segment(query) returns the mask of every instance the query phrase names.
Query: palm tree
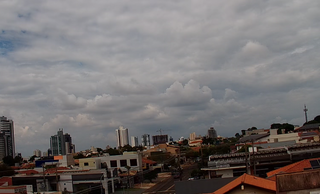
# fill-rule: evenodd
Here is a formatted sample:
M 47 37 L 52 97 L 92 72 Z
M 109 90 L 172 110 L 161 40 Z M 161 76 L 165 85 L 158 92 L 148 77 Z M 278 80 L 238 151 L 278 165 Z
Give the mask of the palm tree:
M 128 175 L 127 178 L 127 188 L 130 187 L 129 181 L 130 179 L 129 180 L 130 172 L 131 167 L 129 166 L 125 166 L 125 167 L 127 170 Z

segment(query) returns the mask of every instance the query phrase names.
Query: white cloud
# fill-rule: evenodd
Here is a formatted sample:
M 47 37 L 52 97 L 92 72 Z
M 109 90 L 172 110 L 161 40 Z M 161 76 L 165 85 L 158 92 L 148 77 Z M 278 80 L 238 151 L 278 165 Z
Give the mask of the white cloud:
M 213 125 L 220 135 L 231 136 L 243 129 L 254 126 L 267 128 L 274 122 L 286 121 L 301 125 L 304 121 L 302 109 L 303 104 L 307 104 L 311 118 L 319 114 L 319 76 L 320 29 L 318 22 L 320 15 L 320 2 L 311 0 L 287 2 L 277 1 L 236 1 L 232 2 L 208 1 L 137 1 L 133 2 L 128 0 L 112 2 L 105 1 L 91 2 L 82 0 L 77 2 L 53 1 L 44 2 L 32 1 L 4 1 L 0 3 L 0 62 L 1 69 L 0 105 L 3 115 L 13 118 L 16 128 L 17 151 L 30 156 L 34 149 L 47 150 L 50 137 L 60 128 L 71 134 L 78 150 L 94 147 L 116 146 L 114 130 L 120 125 L 127 127 L 131 135 L 139 136 L 145 133 L 155 134 L 160 128 L 174 129 L 167 133 L 175 138 L 185 136 L 194 131 L 198 134 L 204 134 L 209 127 Z

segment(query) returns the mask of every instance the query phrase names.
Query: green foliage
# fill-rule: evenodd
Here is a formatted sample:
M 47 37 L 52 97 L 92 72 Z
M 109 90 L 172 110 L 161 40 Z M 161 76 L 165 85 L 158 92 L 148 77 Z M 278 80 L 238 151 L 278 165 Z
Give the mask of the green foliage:
M 226 154 L 230 153 L 230 148 L 231 144 L 227 143 L 226 144 L 216 145 L 204 147 L 202 148 L 203 156 L 206 157 L 211 156 L 209 155 L 222 154 Z
M 152 152 L 150 156 L 149 155 L 148 159 L 158 162 L 156 163 L 161 163 L 167 159 L 169 159 L 171 156 L 171 154 L 167 152 L 165 153 L 161 151 L 157 152 Z
M 0 167 L 0 177 L 5 176 L 11 176 L 15 174 L 13 169 L 12 169 L 6 165 L 5 164 L 1 164 Z
M 144 175 L 144 179 L 146 179 L 150 181 L 151 183 L 153 178 L 154 179 L 158 177 L 158 175 L 157 171 L 154 170 L 149 172 L 145 174 Z
M 120 149 L 122 152 L 127 151 L 138 151 L 138 150 L 142 151 L 143 149 L 143 147 L 141 146 L 137 146 L 133 147 L 128 144 L 122 147 L 120 147 Z
M 190 150 L 188 151 L 187 151 L 185 156 L 187 157 L 185 158 L 195 158 L 200 156 L 200 152 L 196 151 Z
M 257 128 L 253 126 L 253 127 L 246 129 L 249 131 L 257 130 Z
M 291 131 L 294 131 L 294 126 L 292 124 L 284 123 L 282 124 L 278 123 L 274 123 L 271 125 L 271 129 L 278 129 L 277 132 L 278 134 L 282 134 L 283 129 L 284 129 L 284 133 L 287 133 Z
M 2 159 L 4 164 L 8 165 L 9 166 L 14 166 L 15 162 L 12 156 L 7 156 Z
M 182 143 L 182 145 L 188 145 L 189 143 L 187 139 L 184 139 Z
M 213 145 L 217 144 L 217 139 L 213 138 L 211 138 L 203 137 L 202 140 L 203 141 L 202 144 L 207 145 Z
M 36 156 L 37 155 L 34 155 L 30 157 L 29 162 L 33 162 L 35 160 Z
M 106 153 L 109 153 L 109 155 L 120 155 L 121 154 L 119 150 L 117 149 L 108 148 L 110 149 L 106 150 Z
M 320 115 L 317 116 L 312 120 L 305 123 L 302 125 L 315 124 L 320 123 Z

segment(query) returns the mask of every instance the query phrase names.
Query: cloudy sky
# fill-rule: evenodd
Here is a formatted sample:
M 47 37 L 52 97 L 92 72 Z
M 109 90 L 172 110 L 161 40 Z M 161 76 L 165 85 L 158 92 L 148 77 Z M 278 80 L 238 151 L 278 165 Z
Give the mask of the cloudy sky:
M 208 128 L 213 126 L 221 136 L 232 136 L 241 130 L 254 126 L 258 128 L 268 128 L 274 122 L 287 122 L 297 125 L 302 125 L 304 121 L 303 104 L 308 106 L 310 120 L 320 113 L 320 1 L 307 0 L 295 1 L 241 0 L 228 2 L 224 1 L 201 0 L 151 1 L 143 0 L 93 1 L 0 1 L 0 63 L 1 69 L 0 84 L 0 113 L 15 121 L 16 151 L 28 157 L 36 148 L 44 151 L 49 148 L 49 139 L 60 128 L 71 135 L 78 151 L 87 149 L 91 146 L 104 148 L 108 145 L 116 146 L 115 129 L 122 125 L 129 129 L 129 136 L 140 136 L 145 133 L 155 135 L 159 129 L 176 139 L 182 136 L 187 137 L 192 131 L 199 135 L 205 135 Z

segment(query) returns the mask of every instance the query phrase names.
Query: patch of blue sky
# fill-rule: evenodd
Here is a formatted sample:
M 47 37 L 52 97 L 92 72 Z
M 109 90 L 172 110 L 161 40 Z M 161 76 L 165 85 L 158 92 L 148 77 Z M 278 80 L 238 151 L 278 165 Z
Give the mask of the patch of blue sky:
M 2 40 L 0 36 L 0 55 L 7 55 L 7 53 L 12 52 L 14 49 L 14 45 L 12 41 L 8 40 Z
M 1 30 L 0 35 L 0 56 L 5 56 L 9 53 L 23 46 L 25 42 L 25 37 L 24 37 L 27 33 L 27 31 L 23 30 L 16 32 L 18 31 L 11 31 Z

